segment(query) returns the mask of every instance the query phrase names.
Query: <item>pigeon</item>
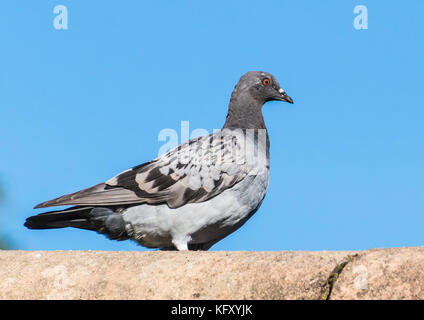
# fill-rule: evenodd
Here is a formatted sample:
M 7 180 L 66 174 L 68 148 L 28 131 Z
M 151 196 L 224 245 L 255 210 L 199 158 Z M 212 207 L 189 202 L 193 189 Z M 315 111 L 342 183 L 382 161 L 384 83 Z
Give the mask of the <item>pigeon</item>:
M 242 226 L 260 207 L 267 191 L 269 179 L 269 139 L 262 113 L 262 106 L 269 101 L 282 101 L 293 103 L 293 101 L 280 86 L 276 78 L 267 72 L 257 71 L 249 71 L 240 78 L 232 93 L 225 123 L 222 129 L 213 133 L 192 139 L 172 149 L 149 162 L 130 168 L 107 181 L 86 189 L 38 204 L 35 208 L 44 208 L 58 206 L 73 206 L 66 209 L 47 212 L 32 216 L 26 219 L 25 226 L 30 229 L 45 229 L 71 227 L 94 231 L 104 235 L 113 240 L 133 240 L 144 247 L 165 250 L 208 250 L 215 244 Z

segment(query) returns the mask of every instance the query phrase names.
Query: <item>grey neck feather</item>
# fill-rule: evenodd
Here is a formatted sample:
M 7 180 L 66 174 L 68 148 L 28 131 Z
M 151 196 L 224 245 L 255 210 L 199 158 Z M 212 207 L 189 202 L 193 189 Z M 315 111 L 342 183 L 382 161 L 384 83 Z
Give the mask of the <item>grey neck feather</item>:
M 228 113 L 225 124 L 224 124 L 223 128 L 234 129 L 266 129 L 262 113 L 262 108 L 263 102 L 259 101 L 251 96 L 248 90 L 239 91 L 237 88 L 233 92 L 230 101 Z

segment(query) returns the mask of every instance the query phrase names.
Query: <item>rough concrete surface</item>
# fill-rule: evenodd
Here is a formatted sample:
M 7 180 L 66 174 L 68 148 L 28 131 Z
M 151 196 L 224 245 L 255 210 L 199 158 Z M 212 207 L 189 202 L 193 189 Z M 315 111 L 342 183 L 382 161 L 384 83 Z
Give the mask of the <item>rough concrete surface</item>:
M 175 252 L 165 251 L 131 252 L 68 251 L 0 251 L 0 299 L 359 299 L 424 299 L 424 248 L 398 248 L 373 250 L 358 252 L 225 252 L 221 251 L 201 252 Z
M 374 249 L 365 251 L 359 254 L 346 266 L 340 275 L 332 290 L 331 299 L 403 299 L 424 299 L 424 247 L 412 247 L 410 248 Z

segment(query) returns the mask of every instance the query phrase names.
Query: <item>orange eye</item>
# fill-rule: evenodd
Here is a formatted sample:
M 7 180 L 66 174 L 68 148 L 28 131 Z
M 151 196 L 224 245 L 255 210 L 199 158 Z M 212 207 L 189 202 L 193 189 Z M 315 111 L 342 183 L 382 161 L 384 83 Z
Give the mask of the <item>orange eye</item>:
M 270 79 L 268 78 L 264 78 L 262 81 L 262 82 L 264 86 L 268 86 L 270 83 Z

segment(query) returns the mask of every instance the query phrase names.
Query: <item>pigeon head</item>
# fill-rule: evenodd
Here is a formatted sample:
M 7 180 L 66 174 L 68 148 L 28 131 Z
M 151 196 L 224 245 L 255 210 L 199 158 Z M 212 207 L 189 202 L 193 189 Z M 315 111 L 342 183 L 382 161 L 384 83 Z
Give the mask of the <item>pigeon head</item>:
M 231 97 L 227 118 L 224 127 L 231 128 L 265 128 L 265 126 L 262 115 L 262 105 L 269 101 L 284 101 L 292 104 L 293 102 L 292 98 L 286 94 L 284 90 L 280 86 L 276 78 L 272 75 L 266 72 L 258 71 L 249 71 L 241 77 L 239 81 L 235 87 Z
M 258 102 L 263 104 L 269 101 L 283 101 L 293 103 L 293 100 L 285 92 L 280 86 L 277 79 L 272 75 L 268 73 L 259 71 L 250 71 L 242 76 L 235 88 L 234 94 L 241 95 L 249 96 Z

